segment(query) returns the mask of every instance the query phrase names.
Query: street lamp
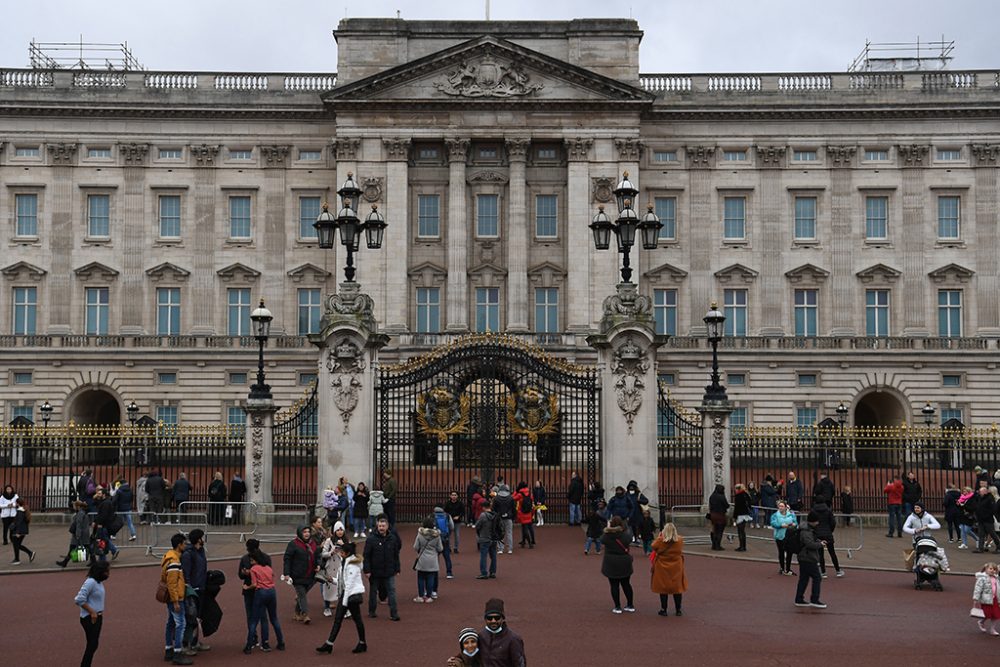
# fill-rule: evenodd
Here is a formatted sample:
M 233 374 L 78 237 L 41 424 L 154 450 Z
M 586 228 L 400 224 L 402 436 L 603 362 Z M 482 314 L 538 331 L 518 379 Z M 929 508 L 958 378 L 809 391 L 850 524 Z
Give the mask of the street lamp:
M 333 249 L 335 242 L 336 230 L 340 230 L 341 242 L 348 252 L 345 269 L 346 282 L 354 282 L 356 271 L 354 265 L 354 253 L 360 250 L 361 232 L 365 234 L 367 247 L 372 250 L 381 248 L 385 228 L 387 224 L 383 215 L 378 212 L 376 204 L 372 206 L 372 210 L 362 223 L 357 214 L 362 190 L 357 186 L 352 173 L 348 173 L 347 179 L 342 187 L 337 193 L 341 199 L 341 207 L 335 217 L 329 210 L 329 204 L 324 202 L 322 211 L 313 225 L 317 232 L 319 247 L 323 249 Z
M 849 408 L 841 401 L 836 410 L 837 419 L 840 429 L 840 434 L 842 437 L 844 433 L 844 429 L 849 413 Z
M 936 411 L 929 401 L 928 401 L 922 409 L 921 412 L 924 418 L 924 423 L 929 429 L 933 424 L 935 417 Z
M 50 420 L 53 409 L 52 405 L 46 400 L 39 408 L 44 426 L 46 430 Z
M 250 389 L 248 399 L 270 400 L 272 396 L 269 385 L 265 384 L 264 359 L 264 350 L 269 334 L 270 324 L 273 318 L 271 312 L 265 308 L 263 299 L 261 299 L 259 305 L 250 315 L 254 334 L 258 341 L 259 347 L 258 369 L 256 382 Z
M 639 191 L 631 182 L 627 170 L 622 179 L 613 191 L 619 212 L 617 218 L 613 223 L 604 210 L 603 204 L 599 209 L 589 226 L 593 233 L 595 248 L 599 250 L 607 250 L 610 246 L 610 238 L 612 231 L 616 239 L 618 252 L 623 255 L 622 266 L 620 272 L 623 283 L 630 283 L 632 274 L 630 263 L 630 251 L 635 242 L 638 230 L 643 248 L 649 250 L 657 249 L 659 231 L 663 226 L 653 211 L 653 205 L 649 204 L 647 213 L 640 219 L 633 207 L 635 198 Z
M 703 319 L 706 325 L 708 339 L 712 347 L 712 366 L 711 383 L 706 387 L 703 402 L 724 402 L 729 400 L 725 388 L 720 382 L 717 350 L 719 342 L 723 336 L 724 330 L 725 315 L 717 309 L 717 305 L 714 301 Z
M 127 416 L 130 423 L 134 429 L 138 416 L 139 408 L 133 399 L 126 407 Z

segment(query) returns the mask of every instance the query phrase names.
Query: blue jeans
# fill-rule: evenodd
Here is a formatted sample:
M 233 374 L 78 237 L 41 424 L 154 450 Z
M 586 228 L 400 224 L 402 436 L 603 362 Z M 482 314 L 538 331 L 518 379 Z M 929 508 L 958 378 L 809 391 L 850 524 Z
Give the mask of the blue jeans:
M 442 537 L 443 553 L 446 569 L 446 573 L 451 576 L 452 572 L 452 565 L 450 541 L 449 537 Z
M 273 627 L 278 644 L 284 644 L 283 634 L 277 614 L 276 595 L 275 589 L 257 589 L 254 594 L 252 610 L 246 645 L 252 647 L 256 642 L 256 634 L 258 622 L 261 627 L 261 644 L 267 644 L 269 640 L 269 629 L 268 620 Z
M 180 651 L 182 647 L 182 641 L 186 623 L 185 618 L 185 610 L 184 601 L 179 602 L 179 610 L 175 610 L 172 602 L 166 603 L 167 613 L 167 618 L 165 632 L 165 648 L 172 648 L 176 651 Z
M 894 532 L 898 535 L 901 535 L 903 523 L 902 506 L 898 504 L 888 504 L 888 529 L 887 534 L 891 536 Z
M 436 588 L 437 572 L 419 571 L 418 569 L 417 574 L 418 597 L 431 597 L 432 593 L 436 592 Z
M 495 575 L 497 562 L 497 543 L 491 541 L 484 543 L 479 543 L 480 561 L 480 573 L 484 576 L 488 574 Z M 490 561 L 489 570 L 487 574 L 487 554 Z
M 975 541 L 978 543 L 978 537 L 974 526 L 971 526 L 963 523 L 960 527 L 961 529 L 961 543 L 968 547 L 967 539 L 969 535 L 972 535 Z
M 914 504 L 906 502 L 904 502 L 903 507 L 903 518 L 907 517 L 913 512 Z
M 132 512 L 126 512 L 122 514 L 125 523 L 129 529 L 129 533 L 131 537 L 136 537 L 136 530 L 134 525 L 132 516 Z
M 587 535 L 585 543 L 585 552 L 589 552 L 591 545 L 595 545 L 595 553 L 601 554 L 602 545 L 599 538 L 594 538 Z
M 575 504 L 569 503 L 569 525 L 580 524 L 582 521 L 582 513 L 580 504 Z

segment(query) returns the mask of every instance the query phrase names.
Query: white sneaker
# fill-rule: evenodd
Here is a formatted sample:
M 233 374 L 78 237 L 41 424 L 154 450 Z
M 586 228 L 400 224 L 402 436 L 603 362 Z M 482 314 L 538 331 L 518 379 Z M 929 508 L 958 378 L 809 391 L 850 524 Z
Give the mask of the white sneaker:
M 963 544 L 959 544 L 958 549 L 968 549 L 967 545 Z
M 362 531 L 360 535 L 361 538 L 366 538 L 366 532 Z
M 438 593 L 436 592 L 431 593 L 431 599 L 437 599 L 438 597 Z
M 841 569 L 836 571 L 836 577 L 840 578 L 845 576 L 845 574 L 844 570 Z
M 623 608 L 625 612 L 633 613 L 637 610 L 633 607 L 631 606 L 627 606 Z
M 353 536 L 355 539 L 359 538 L 359 534 L 358 532 L 354 532 Z
M 612 609 L 612 613 L 617 614 L 622 614 L 623 612 L 624 611 L 620 608 L 617 607 Z
M 332 610 L 329 608 L 324 608 L 323 613 L 324 617 L 331 617 L 333 614 Z

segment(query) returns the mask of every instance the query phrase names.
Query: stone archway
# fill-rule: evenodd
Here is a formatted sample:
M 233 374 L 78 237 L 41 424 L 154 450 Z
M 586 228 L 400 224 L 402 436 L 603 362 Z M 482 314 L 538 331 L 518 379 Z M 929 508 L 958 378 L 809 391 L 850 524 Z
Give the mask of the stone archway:
M 852 409 L 849 423 L 855 427 L 857 433 L 867 434 L 855 439 L 855 456 L 859 466 L 874 466 L 878 467 L 896 464 L 895 446 L 886 438 L 908 420 L 907 401 L 896 391 L 883 387 L 871 389 L 861 394 L 856 398 Z
M 78 425 L 97 425 L 110 426 L 122 424 L 122 413 L 121 404 L 116 394 L 103 386 L 91 386 L 82 389 L 68 399 L 65 412 L 67 421 L 71 420 Z

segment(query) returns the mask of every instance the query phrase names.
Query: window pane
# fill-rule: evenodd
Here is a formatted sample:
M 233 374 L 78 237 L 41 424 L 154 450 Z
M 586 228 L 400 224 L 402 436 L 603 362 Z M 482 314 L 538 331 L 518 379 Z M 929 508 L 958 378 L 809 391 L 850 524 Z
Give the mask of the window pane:
M 160 237 L 169 238 L 180 238 L 180 196 L 173 195 L 159 197 L 159 233 Z
M 440 199 L 439 195 L 418 195 L 418 236 L 423 237 L 438 237 L 440 234 Z
M 938 199 L 938 237 L 942 239 L 955 239 L 959 238 L 959 222 L 960 200 L 959 196 L 940 196 Z
M 541 237 L 557 237 L 557 195 L 538 195 L 536 198 L 536 236 Z
M 477 236 L 486 237 L 494 237 L 498 236 L 498 195 L 479 195 L 477 198 Z
M 961 291 L 957 290 L 938 290 L 938 335 L 942 337 L 958 337 L 962 336 Z
M 230 238 L 251 238 L 251 198 L 244 196 L 238 196 L 229 198 L 230 208 Z
M 889 322 L 889 290 L 866 290 L 866 335 L 871 336 L 883 337 L 888 336 Z
M 659 237 L 661 239 L 672 240 L 676 238 L 676 197 L 658 197 L 654 199 L 654 212 L 659 219 L 663 226 L 660 230 Z
M 176 406 L 157 406 L 156 410 L 157 420 L 167 426 L 176 426 L 178 422 Z
M 22 287 L 13 289 L 13 335 L 35 335 L 36 331 L 37 295 L 37 287 Z
M 745 239 L 745 197 L 726 197 L 724 200 L 724 239 Z
M 109 237 L 110 202 L 110 195 L 88 195 L 88 236 L 93 237 Z
M 313 239 L 317 238 L 317 232 L 313 225 L 321 212 L 321 197 L 300 197 L 299 202 L 300 206 L 299 217 L 299 238 L 304 239 Z
M 535 288 L 535 331 L 539 333 L 555 333 L 559 331 L 558 318 L 558 290 L 555 288 Z
M 109 301 L 109 288 L 86 288 L 85 294 L 86 302 L 85 333 L 89 335 L 106 335 L 108 331 Z
M 157 288 L 157 335 L 178 335 L 180 328 L 180 288 Z
M 434 333 L 440 331 L 440 288 L 417 288 L 416 295 L 416 333 Z
M 747 291 L 728 289 L 724 291 L 724 314 L 726 318 L 724 325 L 724 335 L 731 336 L 746 336 L 747 328 Z
M 812 240 L 816 238 L 816 222 L 817 200 L 815 197 L 795 197 L 795 220 L 794 229 L 795 239 L 800 240 Z
M 227 290 L 228 296 L 228 335 L 233 336 L 250 335 L 251 331 L 250 322 L 250 289 L 244 288 L 235 288 Z
M 321 151 L 317 150 L 299 150 L 299 160 L 306 161 L 316 161 L 321 159 Z
M 817 161 L 817 152 L 814 150 L 793 150 L 793 161 Z
M 179 159 L 182 157 L 182 153 L 181 149 L 159 149 L 159 159 Z
M 298 290 L 298 335 L 305 335 L 318 333 L 320 324 L 321 314 L 320 302 L 321 296 L 320 289 L 316 288 Z
M 809 336 L 816 336 L 818 332 L 818 291 L 813 289 L 800 289 L 794 291 L 794 303 L 795 335 L 800 337 Z
M 499 288 L 492 288 L 476 288 L 476 332 L 499 332 Z
M 871 239 L 887 239 L 887 220 L 888 198 L 881 196 L 866 197 L 866 238 Z
M 677 290 L 673 289 L 654 289 L 654 321 L 656 334 L 676 336 L 677 309 Z
M 15 196 L 16 222 L 15 235 L 20 236 L 33 237 L 37 236 L 37 224 L 38 200 L 36 194 L 20 194 Z
M 744 161 L 747 159 L 747 155 L 745 151 L 723 151 L 723 161 Z
M 245 427 L 246 423 L 246 416 L 242 407 L 238 406 L 229 406 L 227 409 L 227 423 L 230 427 L 239 428 Z
M 677 155 L 677 151 L 654 151 L 654 162 L 675 162 L 678 160 Z
M 744 437 L 746 433 L 747 419 L 747 409 L 744 407 L 734 407 L 729 419 L 732 437 Z

